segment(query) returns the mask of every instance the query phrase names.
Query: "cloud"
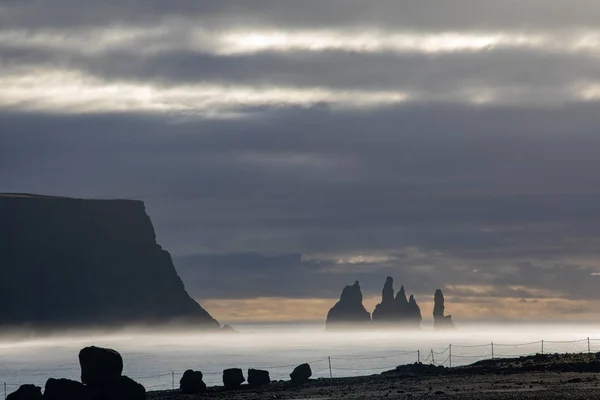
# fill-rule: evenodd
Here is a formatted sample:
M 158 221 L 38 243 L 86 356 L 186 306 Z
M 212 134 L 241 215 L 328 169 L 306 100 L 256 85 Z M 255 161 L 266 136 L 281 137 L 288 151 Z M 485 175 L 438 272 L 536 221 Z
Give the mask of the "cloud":
M 592 276 L 598 272 L 600 235 L 597 207 L 599 191 L 598 124 L 600 30 L 595 28 L 600 9 L 594 2 L 531 1 L 517 5 L 500 1 L 415 2 L 379 0 L 376 5 L 357 1 L 247 2 L 136 1 L 77 3 L 72 0 L 5 2 L 0 3 L 0 126 L 11 128 L 0 130 L 0 190 L 90 197 L 143 199 L 156 226 L 159 242 L 174 255 L 177 267 L 192 294 L 217 308 L 220 299 L 226 316 L 239 306 L 254 307 L 266 297 L 279 299 L 277 305 L 254 316 L 263 319 L 281 307 L 283 314 L 313 316 L 347 284 L 359 278 L 368 299 L 376 299 L 387 274 L 425 301 L 436 287 L 443 287 L 459 313 L 533 316 L 536 312 L 580 313 L 582 307 L 595 307 L 598 296 Z

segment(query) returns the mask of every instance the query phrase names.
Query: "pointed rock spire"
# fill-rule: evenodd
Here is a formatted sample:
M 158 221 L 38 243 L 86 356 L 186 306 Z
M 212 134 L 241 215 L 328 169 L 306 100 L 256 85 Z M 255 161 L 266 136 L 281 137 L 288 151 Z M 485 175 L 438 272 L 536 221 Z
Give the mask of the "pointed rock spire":
M 407 309 L 408 309 L 408 314 L 413 322 L 420 325 L 421 320 L 422 322 L 422 317 L 420 308 L 417 303 L 413 295 L 410 295 L 410 296 Z
M 401 288 L 396 295 L 396 296 L 395 300 L 399 307 L 403 307 L 407 305 L 408 303 L 404 286 L 401 286 Z
M 394 298 L 393 279 L 387 276 L 382 292 L 382 301 L 375 308 L 372 315 L 373 322 L 384 324 L 390 324 L 395 326 L 420 327 L 421 315 L 420 310 L 413 296 L 411 296 L 412 305 L 407 299 L 405 290 L 403 285 Z
M 394 298 L 393 278 L 392 278 L 388 276 L 386 279 L 384 286 L 382 290 L 382 303 L 389 303 L 393 302 Z
M 440 289 L 436 289 L 434 296 L 434 306 L 433 310 L 434 324 L 434 329 L 443 329 L 454 328 L 453 321 L 452 323 L 451 315 L 446 316 L 444 315 L 445 309 L 445 300 L 442 292 Z
M 370 313 L 365 309 L 362 303 L 363 297 L 359 282 L 355 281 L 353 285 L 346 286 L 341 293 L 340 300 L 329 310 L 326 321 L 326 329 L 330 330 L 338 328 L 349 328 L 353 326 L 360 326 L 371 321 Z

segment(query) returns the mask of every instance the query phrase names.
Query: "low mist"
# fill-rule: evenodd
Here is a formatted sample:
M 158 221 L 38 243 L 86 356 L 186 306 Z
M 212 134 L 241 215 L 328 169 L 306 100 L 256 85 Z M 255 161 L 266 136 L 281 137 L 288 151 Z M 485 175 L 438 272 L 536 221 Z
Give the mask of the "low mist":
M 400 330 L 325 332 L 322 324 L 280 325 L 237 325 L 238 333 L 221 333 L 209 334 L 182 330 L 165 333 L 154 333 L 149 330 L 125 330 L 111 334 L 81 332 L 27 340 L 17 337 L 4 337 L 0 342 L 0 354 L 3 360 L 0 370 L 0 381 L 13 385 L 31 382 L 42 386 L 49 377 L 79 379 L 78 353 L 81 348 L 92 345 L 114 348 L 122 354 L 124 359 L 124 373 L 139 380 L 148 390 L 169 388 L 177 384 L 182 373 L 189 368 L 203 370 L 207 384 L 212 385 L 220 384 L 222 370 L 231 367 L 268 369 L 273 379 L 286 379 L 295 365 L 305 362 L 310 362 L 315 377 L 366 375 L 392 369 L 396 366 L 418 361 L 448 366 L 462 365 L 492 357 L 507 357 L 539 353 L 600 351 L 600 325 L 533 325 L 513 324 L 461 325 L 457 330 L 435 331 L 426 329 L 410 331 Z

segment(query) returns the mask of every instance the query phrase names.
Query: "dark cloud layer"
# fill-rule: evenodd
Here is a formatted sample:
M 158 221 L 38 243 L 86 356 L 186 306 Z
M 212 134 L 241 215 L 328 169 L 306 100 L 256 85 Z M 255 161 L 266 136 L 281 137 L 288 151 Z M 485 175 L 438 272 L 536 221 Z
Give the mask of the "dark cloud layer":
M 120 23 L 152 23 L 169 18 L 194 18 L 197 22 L 213 26 L 217 24 L 272 25 L 300 27 L 345 26 L 349 25 L 390 27 L 403 26 L 419 29 L 430 29 L 457 30 L 466 28 L 477 29 L 499 29 L 514 27 L 525 29 L 566 27 L 570 28 L 595 27 L 600 14 L 595 2 L 587 0 L 576 0 L 568 3 L 558 0 L 533 0 L 521 2 L 464 0 L 445 2 L 430 0 L 416 2 L 408 1 L 381 0 L 374 4 L 356 0 L 333 0 L 325 1 L 313 0 L 298 2 L 271 0 L 261 0 L 250 3 L 238 0 L 215 2 L 195 2 L 187 0 L 164 2 L 159 0 L 147 1 L 93 2 L 82 7 L 80 2 L 73 0 L 27 0 L 22 2 L 5 0 L 0 21 L 10 26 L 29 27 L 48 26 L 52 27 L 104 25 Z
M 423 294 L 443 285 L 457 301 L 485 296 L 525 299 L 561 297 L 574 300 L 598 300 L 600 231 L 600 168 L 598 36 L 597 24 L 600 8 L 595 2 L 528 1 L 524 3 L 465 0 L 450 2 L 315 0 L 297 2 L 266 0 L 248 2 L 134 1 L 82 3 L 60 1 L 0 1 L 0 179 L 0 191 L 29 192 L 82 197 L 143 199 L 156 226 L 159 242 L 174 255 L 175 262 L 191 293 L 201 299 L 294 298 L 336 297 L 342 286 L 359 278 L 367 295 L 377 294 L 386 275 L 393 275 L 412 292 Z M 403 34 L 406 46 L 400 47 L 386 36 Z M 322 35 L 322 47 L 310 47 Z
M 572 297 L 597 297 L 593 272 L 598 268 L 599 216 L 597 204 L 600 161 L 596 155 L 600 140 L 594 130 L 599 118 L 593 107 L 575 106 L 548 112 L 536 109 L 477 109 L 433 105 L 411 109 L 394 109 L 358 114 L 344 114 L 323 110 L 290 110 L 239 121 L 203 121 L 173 124 L 155 117 L 118 115 L 67 117 L 29 115 L 2 115 L 0 123 L 12 128 L 2 132 L 3 190 L 94 197 L 127 197 L 144 199 L 155 223 L 161 243 L 174 253 L 177 265 L 194 295 L 205 298 L 271 296 L 334 296 L 340 285 L 360 277 L 368 293 L 377 293 L 383 275 L 394 274 L 414 290 L 426 292 L 444 284 L 478 284 L 521 285 L 551 289 Z M 349 262 L 347 254 L 389 254 L 388 261 Z M 318 254 L 314 260 L 302 260 L 302 255 Z

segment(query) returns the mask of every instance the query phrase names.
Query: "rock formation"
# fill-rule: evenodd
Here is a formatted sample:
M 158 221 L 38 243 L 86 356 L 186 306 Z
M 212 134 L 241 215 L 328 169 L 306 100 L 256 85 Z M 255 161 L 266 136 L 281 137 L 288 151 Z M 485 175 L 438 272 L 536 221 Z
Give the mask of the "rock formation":
M 387 276 L 382 292 L 382 301 L 375 308 L 372 314 L 373 323 L 382 324 L 387 324 L 396 326 L 419 327 L 422 319 L 420 309 L 413 296 L 411 295 L 409 300 L 407 300 L 405 290 L 403 285 L 394 298 L 393 278 Z
M 123 369 L 123 360 L 120 354 L 115 350 L 91 346 L 83 349 L 79 352 L 79 360 L 81 371 L 81 382 L 89 387 L 101 387 L 116 381 L 121 377 Z
M 203 375 L 201 371 L 196 371 L 189 369 L 184 372 L 184 373 L 180 381 L 180 392 L 183 394 L 197 394 L 206 392 L 207 387 L 203 380 Z
M 450 329 L 454 328 L 454 326 L 450 315 L 444 316 L 445 306 L 445 300 L 442 292 L 440 289 L 436 289 L 434 297 L 434 306 L 433 310 L 434 324 L 434 329 Z
M 235 390 L 239 389 L 241 385 L 245 380 L 242 369 L 237 368 L 224 369 L 222 376 L 223 382 L 225 389 L 230 390 Z
M 42 400 L 43 396 L 41 390 L 41 388 L 32 384 L 26 384 L 20 386 L 16 391 L 10 394 L 6 398 L 6 400 Z
M 370 314 L 364 307 L 362 303 L 363 298 L 360 286 L 357 280 L 353 285 L 349 285 L 344 288 L 340 297 L 340 299 L 328 312 L 326 323 L 326 328 L 330 330 L 340 327 L 347 327 L 360 326 L 364 324 L 368 324 L 371 320 Z
M 40 400 L 44 399 L 53 400 L 146 400 L 146 391 L 144 387 L 127 376 L 122 375 L 123 363 L 121 355 L 115 350 L 91 346 L 81 350 L 79 354 L 82 383 L 66 379 L 57 379 L 51 378 L 46 382 L 44 394 L 41 393 L 41 388 L 30 384 L 23 385 L 15 392 L 8 395 L 7 400 Z
M 255 388 L 267 385 L 271 382 L 269 372 L 265 370 L 255 369 L 250 368 L 248 371 L 248 382 L 249 386 Z
M 372 318 L 373 322 L 389 322 L 397 320 L 397 308 L 394 296 L 393 278 L 387 276 L 382 292 L 382 299 L 381 303 L 377 304 L 372 314 Z
M 409 302 L 408 300 L 407 317 L 408 321 L 412 321 L 417 327 L 420 326 L 422 319 L 421 311 L 413 295 L 410 295 Z
M 88 200 L 34 195 L 0 194 L 0 268 L 2 275 L 0 282 L 0 326 L 31 326 L 35 328 L 120 326 L 128 324 L 160 324 L 168 322 L 188 322 L 202 328 L 219 329 L 219 324 L 189 296 L 173 265 L 171 256 L 156 243 L 154 229 L 142 201 L 122 200 Z
M 309 380 L 312 375 L 312 371 L 310 365 L 307 363 L 296 366 L 290 375 L 291 380 L 293 384 L 301 384 Z
M 44 400 L 84 400 L 89 398 L 88 388 L 86 386 L 79 382 L 67 379 L 59 379 L 49 378 L 46 383 L 43 396 Z

